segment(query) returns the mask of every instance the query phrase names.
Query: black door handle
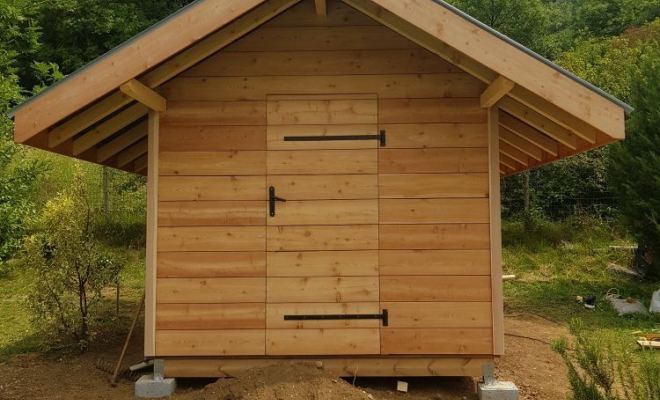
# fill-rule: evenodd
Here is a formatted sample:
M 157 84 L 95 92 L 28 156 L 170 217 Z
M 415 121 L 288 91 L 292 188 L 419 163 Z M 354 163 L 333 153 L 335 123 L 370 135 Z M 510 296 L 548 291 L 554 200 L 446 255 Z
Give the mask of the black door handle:
M 275 194 L 275 188 L 271 186 L 269 189 L 269 215 L 272 217 L 276 216 L 275 215 L 275 202 L 277 201 L 284 202 L 288 201 L 286 199 L 278 197 Z

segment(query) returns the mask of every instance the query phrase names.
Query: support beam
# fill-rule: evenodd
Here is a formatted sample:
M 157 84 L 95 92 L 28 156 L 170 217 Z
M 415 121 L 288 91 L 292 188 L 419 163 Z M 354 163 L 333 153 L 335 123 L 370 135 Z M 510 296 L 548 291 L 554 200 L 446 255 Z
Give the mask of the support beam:
M 500 118 L 500 123 L 501 125 L 517 135 L 554 156 L 559 156 L 559 148 L 558 143 L 537 130 L 506 113 L 501 113 Z
M 166 99 L 151 89 L 135 79 L 132 79 L 120 86 L 120 91 L 130 97 L 146 106 L 150 109 L 155 111 L 162 112 L 166 111 Z
M 500 114 L 498 107 L 494 106 L 488 109 L 489 177 L 490 236 L 491 276 L 493 343 L 493 355 L 499 356 L 504 354 L 504 316 L 502 272 L 502 249 L 501 226 L 501 194 L 500 181 L 501 177 L 500 160 L 499 118 Z
M 132 161 L 145 154 L 148 152 L 148 140 L 143 140 L 133 145 L 123 152 L 118 155 L 117 162 L 118 167 L 123 167 L 128 164 Z
M 97 151 L 97 161 L 101 162 L 105 161 L 136 142 L 141 139 L 147 136 L 147 122 L 146 121 L 137 125 L 102 147 Z
M 519 102 L 510 98 L 504 98 L 500 105 L 501 109 L 547 135 L 571 149 L 576 150 L 578 146 L 578 139 L 573 133 L 556 123 Z M 594 140 L 591 144 L 595 144 L 595 137 Z
M 528 157 L 525 153 L 503 141 L 504 140 L 500 140 L 500 152 L 505 155 L 513 159 L 521 164 L 526 167 L 529 166 L 529 161 Z
M 242 18 L 232 23 L 166 62 L 140 79 L 147 88 L 155 88 L 210 56 L 257 27 L 280 14 L 299 2 L 301 0 L 274 0 L 266 3 L 249 12 Z M 79 113 L 68 121 L 49 132 L 49 146 L 53 148 L 71 138 L 130 103 L 133 99 L 120 91 L 118 91 Z
M 489 108 L 496 104 L 500 100 L 515 87 L 515 82 L 512 81 L 500 75 L 500 76 L 493 81 L 480 97 L 480 103 L 482 108 Z
M 97 144 L 113 135 L 120 130 L 137 121 L 148 113 L 148 107 L 138 103 L 117 114 L 94 129 L 73 141 L 73 155 L 79 155 Z
M 534 159 L 538 161 L 543 161 L 543 150 L 535 145 L 529 141 L 522 138 L 508 129 L 503 126 L 500 126 L 500 139 L 504 142 L 515 148 L 523 152 Z
M 156 305 L 156 281 L 157 249 L 158 195 L 159 178 L 158 173 L 160 115 L 157 111 L 150 111 L 148 122 L 148 167 L 147 190 L 147 219 L 146 252 L 145 297 L 144 358 L 151 358 L 155 356 Z
M 327 1 L 325 0 L 315 0 L 315 4 L 317 16 L 322 19 L 326 19 L 327 17 Z

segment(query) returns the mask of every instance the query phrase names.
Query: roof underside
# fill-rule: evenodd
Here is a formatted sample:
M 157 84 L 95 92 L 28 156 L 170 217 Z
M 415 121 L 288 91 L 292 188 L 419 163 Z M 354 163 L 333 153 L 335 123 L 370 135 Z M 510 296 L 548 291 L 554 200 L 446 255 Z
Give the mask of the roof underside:
M 15 141 L 39 148 L 133 172 L 145 173 L 147 148 L 145 144 L 147 105 L 136 102 L 125 84 L 130 81 L 138 85 L 134 90 L 155 89 L 297 4 L 302 0 L 199 0 L 102 57 L 15 109 L 12 114 L 15 119 Z M 340 0 L 346 4 L 365 14 L 467 72 L 490 86 L 481 98 L 485 106 L 497 103 L 500 108 L 500 172 L 504 177 L 623 139 L 626 113 L 632 110 L 629 106 L 565 71 L 440 0 Z

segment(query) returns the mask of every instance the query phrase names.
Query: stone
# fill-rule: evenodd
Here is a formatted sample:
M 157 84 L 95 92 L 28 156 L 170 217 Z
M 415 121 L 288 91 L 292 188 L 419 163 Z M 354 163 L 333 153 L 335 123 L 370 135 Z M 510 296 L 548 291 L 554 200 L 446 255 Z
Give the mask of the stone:
M 176 381 L 174 378 L 156 379 L 151 375 L 143 375 L 135 384 L 135 396 L 141 398 L 151 398 L 168 397 L 172 395 L 176 388 Z
M 479 400 L 519 400 L 519 390 L 515 384 L 511 382 L 504 382 L 496 381 L 489 384 L 483 383 L 479 383 L 477 389 Z

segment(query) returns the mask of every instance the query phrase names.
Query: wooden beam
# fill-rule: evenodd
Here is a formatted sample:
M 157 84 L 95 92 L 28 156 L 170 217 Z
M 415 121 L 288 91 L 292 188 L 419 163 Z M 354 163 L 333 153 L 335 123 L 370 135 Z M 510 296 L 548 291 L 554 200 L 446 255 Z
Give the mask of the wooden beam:
M 327 1 L 325 0 L 315 0 L 315 4 L 317 16 L 322 19 L 326 19 L 327 17 Z
M 512 132 L 554 156 L 559 156 L 559 147 L 557 142 L 538 131 L 536 129 L 505 113 L 501 113 L 500 118 L 500 124 Z
M 501 109 L 519 119 L 569 148 L 573 150 L 577 149 L 578 145 L 578 139 L 573 133 L 556 123 L 519 102 L 510 98 L 506 98 L 502 100 L 500 105 Z M 595 143 L 595 137 L 594 140 L 591 144 Z
M 525 167 L 529 166 L 529 160 L 527 155 L 523 152 L 516 148 L 501 140 L 500 143 L 500 149 L 501 153 L 511 158 L 520 163 Z
M 510 168 L 513 170 L 520 170 L 521 168 L 517 161 L 506 155 L 502 153 L 500 153 L 500 163 L 501 163 Z
M 496 104 L 501 99 L 515 87 L 515 82 L 512 81 L 500 75 L 500 76 L 493 81 L 480 97 L 480 103 L 482 108 L 489 108 Z
M 104 140 L 108 138 L 120 130 L 133 123 L 147 114 L 148 108 L 143 105 L 138 103 L 117 114 L 94 129 L 73 141 L 73 155 L 79 155 Z
M 132 161 L 145 154 L 148 152 L 148 140 L 143 140 L 133 145 L 126 150 L 119 154 L 117 161 L 117 165 L 121 168 L 128 164 Z
M 166 99 L 151 89 L 135 79 L 132 79 L 120 86 L 120 91 L 146 106 L 152 110 L 160 112 L 164 112 L 166 109 Z
M 501 159 L 499 132 L 499 119 L 500 115 L 498 107 L 494 106 L 488 110 L 489 174 L 490 240 L 491 269 L 490 273 L 491 281 L 493 327 L 493 355 L 499 356 L 504 354 L 504 313 L 502 277 L 502 262 L 501 191 L 500 182 L 501 176 L 500 163 Z
M 146 252 L 145 294 L 144 358 L 156 357 L 155 341 L 156 325 L 156 271 L 158 250 L 157 245 L 157 240 L 159 176 L 159 145 L 160 113 L 150 110 L 148 122 L 148 167 L 147 190 L 147 219 Z
M 449 9 L 444 5 L 429 1 L 370 0 L 378 5 L 418 27 L 459 52 L 490 68 L 499 75 L 515 78 L 516 83 L 565 111 L 581 119 L 612 137 L 621 137 L 625 131 L 624 111 L 621 106 L 561 73 L 554 68 L 522 51 L 512 44 L 483 29 Z
M 247 14 L 242 18 L 232 23 L 166 62 L 140 79 L 141 83 L 148 88 L 155 88 L 218 51 L 243 35 L 285 11 L 301 0 L 274 0 L 262 5 Z M 53 148 L 69 139 L 130 103 L 133 99 L 122 92 L 117 91 L 94 105 L 82 111 L 66 122 L 49 132 L 49 146 Z M 16 141 L 21 142 L 17 136 Z
M 543 161 L 543 150 L 535 145 L 529 141 L 524 139 L 503 126 L 500 126 L 500 139 L 504 142 L 517 149 L 523 152 L 534 159 L 538 161 Z
M 147 122 L 145 121 L 137 125 L 102 147 L 97 151 L 97 161 L 102 162 L 108 159 L 144 137 L 147 136 Z
M 144 170 L 148 167 L 148 154 L 145 154 L 136 159 L 135 164 L 135 172 L 140 172 Z

